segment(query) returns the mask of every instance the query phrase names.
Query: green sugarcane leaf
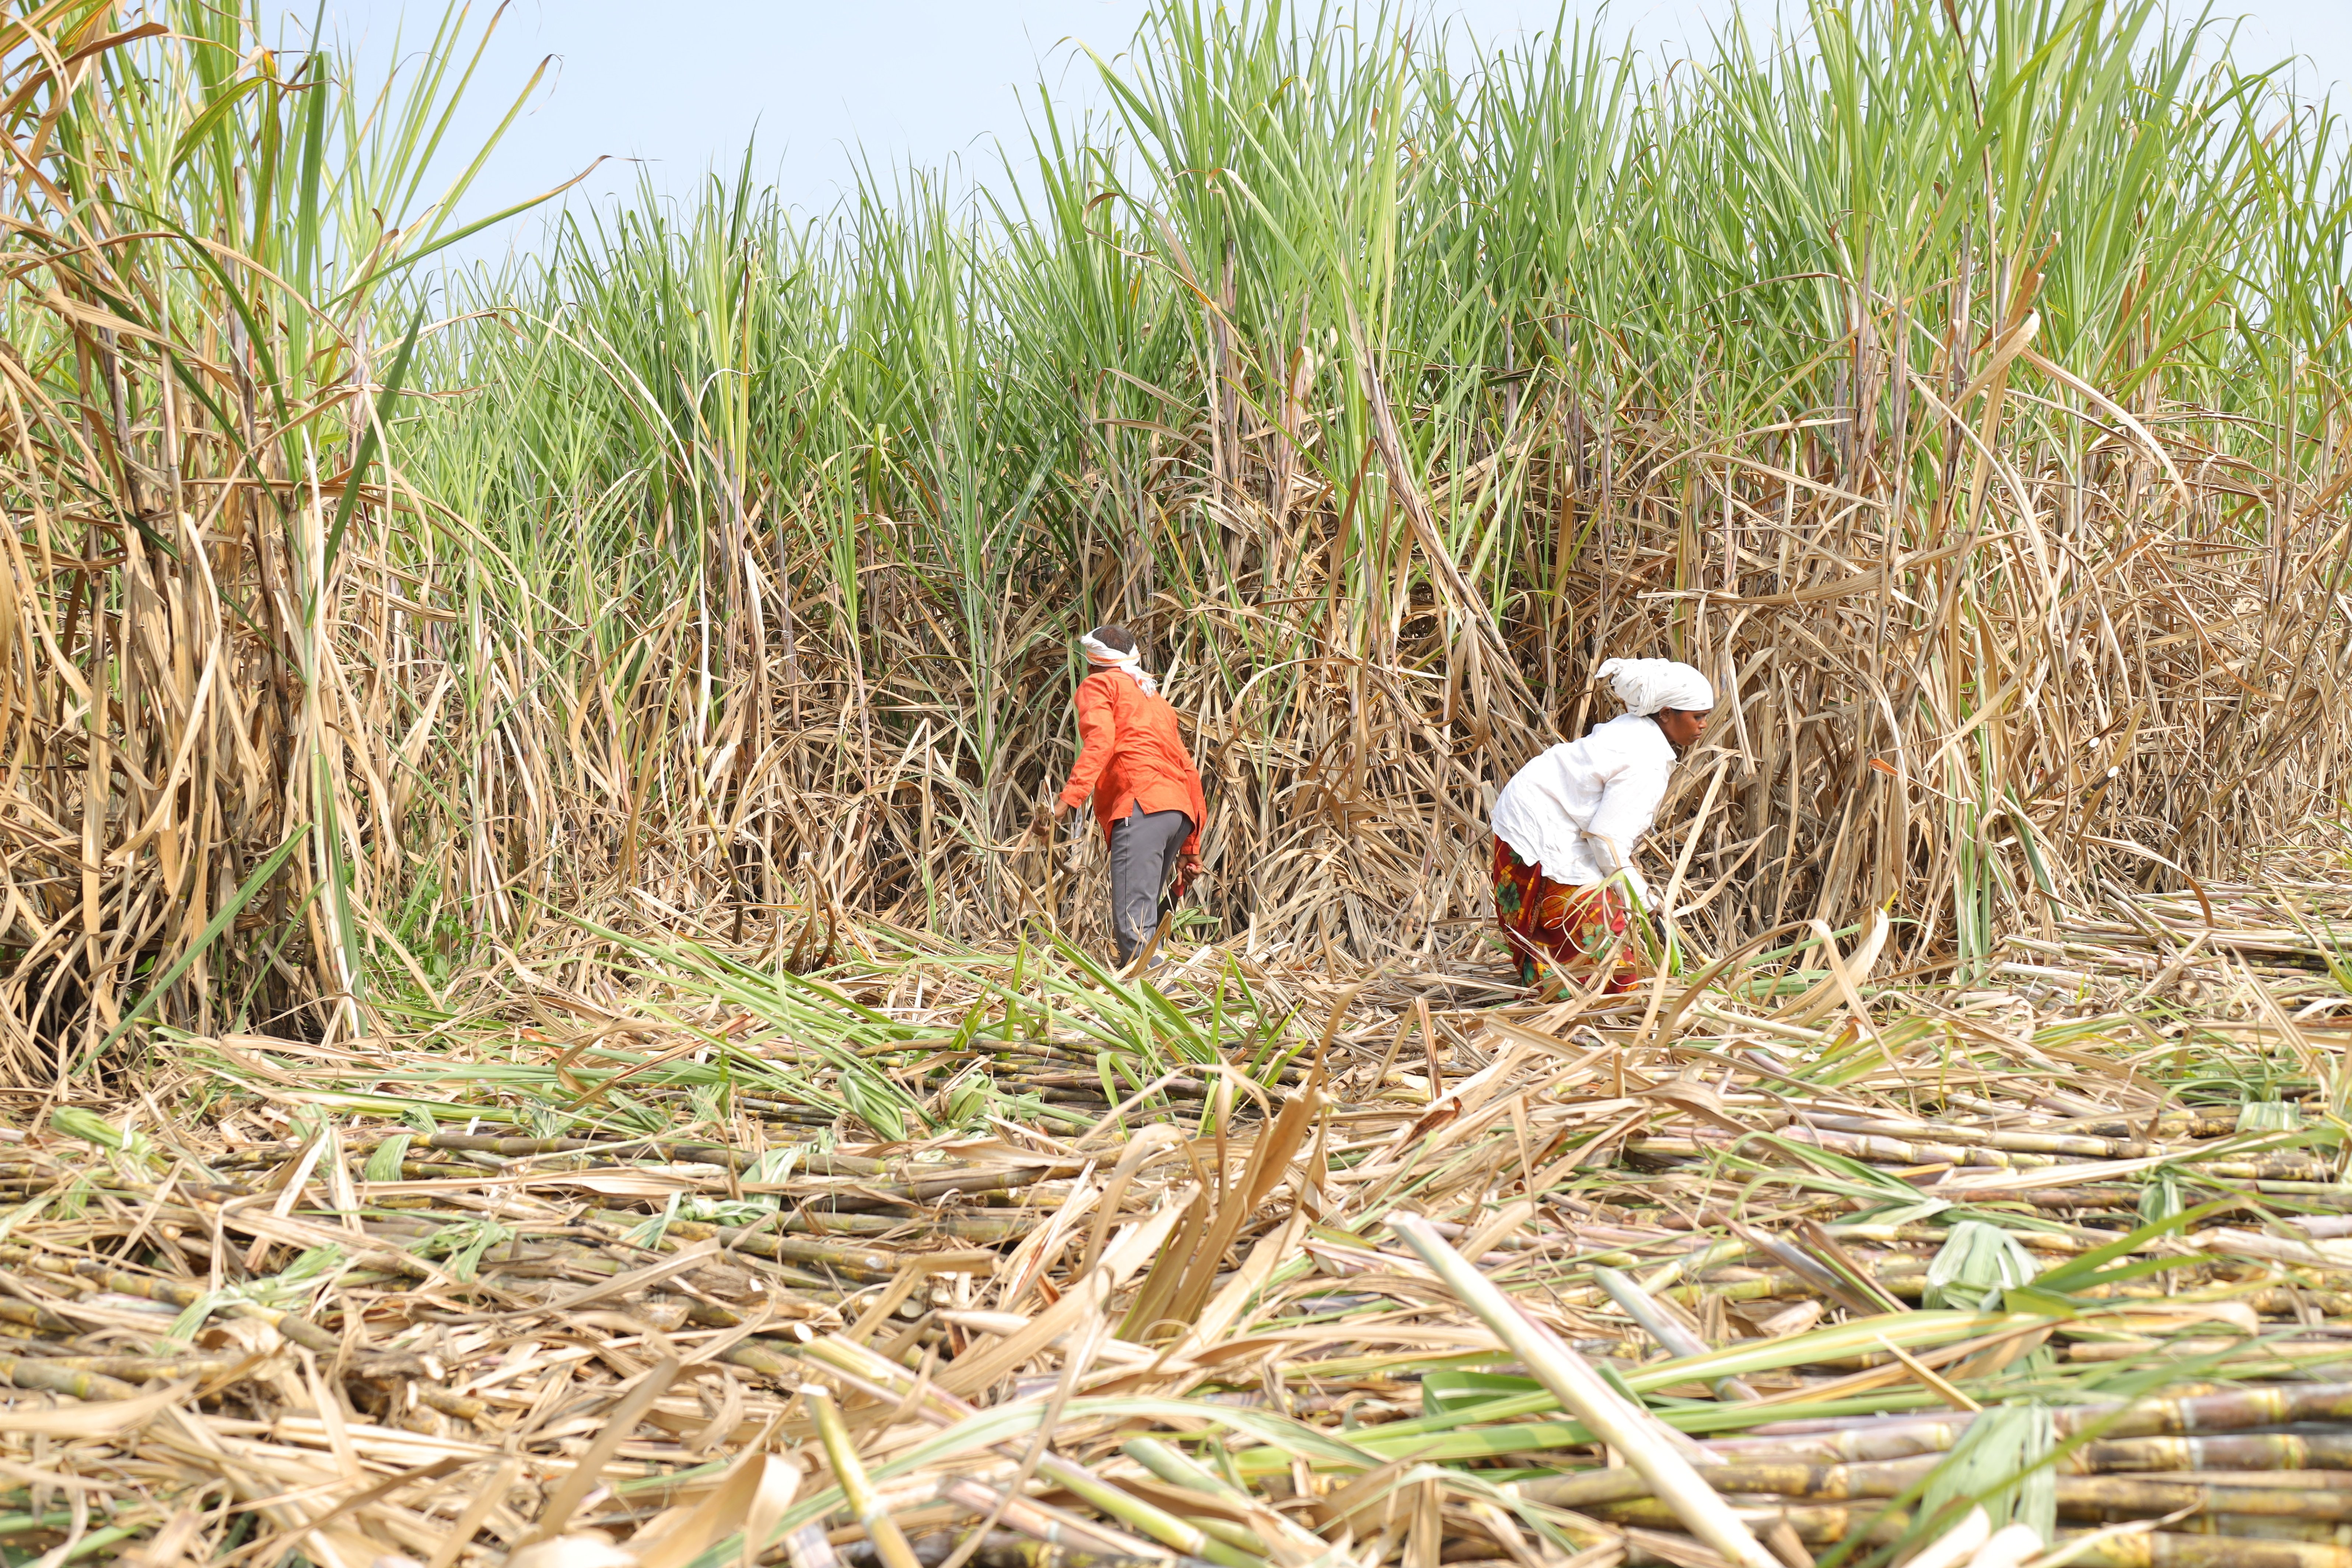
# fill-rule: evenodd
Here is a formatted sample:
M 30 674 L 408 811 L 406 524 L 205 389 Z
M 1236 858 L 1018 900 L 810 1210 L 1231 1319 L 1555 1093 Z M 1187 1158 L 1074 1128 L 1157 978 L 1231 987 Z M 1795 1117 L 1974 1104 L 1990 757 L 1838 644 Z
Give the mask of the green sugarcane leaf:
M 307 825 L 296 825 L 280 844 L 267 856 L 204 928 L 131 1008 L 123 1013 L 120 1021 L 95 1048 L 86 1049 L 77 1067 L 94 1055 L 101 1056 L 126 1034 L 235 921 L 245 907 L 278 871 L 308 830 Z
M 402 1132 L 390 1135 L 373 1151 L 363 1167 L 363 1178 L 372 1183 L 398 1181 L 413 1139 L 411 1133 Z
M 2116 1283 L 2181 1265 L 2179 1259 L 2158 1259 L 2116 1268 L 2105 1267 L 2163 1237 L 2185 1231 L 2205 1218 L 2233 1206 L 2231 1199 L 2203 1205 L 2137 1227 L 2117 1240 L 2057 1264 L 2039 1274 L 2031 1283 L 2037 1295 L 2060 1298 L 2099 1285 Z
M 1955 1223 L 1945 1243 L 1929 1264 L 1921 1304 L 1929 1308 L 1965 1307 L 1984 1310 L 2000 1300 L 2003 1291 L 2025 1285 L 2037 1272 L 2036 1261 L 2017 1239 L 1997 1226 L 1973 1219 Z
M 94 1113 L 79 1107 L 59 1107 L 51 1114 L 51 1125 L 60 1132 L 111 1151 L 121 1151 L 127 1142 L 125 1135 Z

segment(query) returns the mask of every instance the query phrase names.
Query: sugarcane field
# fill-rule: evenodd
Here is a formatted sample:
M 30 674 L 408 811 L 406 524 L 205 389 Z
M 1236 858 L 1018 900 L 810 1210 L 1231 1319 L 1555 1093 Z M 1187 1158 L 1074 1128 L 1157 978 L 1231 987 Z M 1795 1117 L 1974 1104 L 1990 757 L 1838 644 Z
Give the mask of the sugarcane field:
M 505 74 L 506 10 L 404 0 L 392 51 L 252 0 L 0 0 L 0 1568 L 2352 1568 L 2352 162 L 2337 110 L 2225 16 L 2129 0 L 1789 0 L 1660 51 L 1570 9 L 1489 39 L 1442 5 L 1138 0 L 1109 31 L 1037 42 L 1016 136 L 941 165 L 866 154 L 836 200 L 812 208 L 730 147 L 697 174 L 595 174 L 603 144 L 519 204 L 496 181 L 561 70 Z

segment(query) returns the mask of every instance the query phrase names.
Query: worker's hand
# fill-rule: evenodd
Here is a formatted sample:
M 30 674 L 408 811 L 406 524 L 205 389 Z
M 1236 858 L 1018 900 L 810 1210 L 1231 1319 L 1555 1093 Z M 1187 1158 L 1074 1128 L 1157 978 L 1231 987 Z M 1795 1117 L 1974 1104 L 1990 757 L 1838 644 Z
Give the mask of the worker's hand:
M 1037 835 L 1050 837 L 1054 831 L 1061 808 L 1058 801 L 1048 801 L 1039 805 L 1033 819 L 1032 831 Z
M 1175 894 L 1180 897 L 1188 891 L 1192 883 L 1203 875 L 1203 865 L 1199 854 L 1186 854 L 1180 857 L 1176 869 Z

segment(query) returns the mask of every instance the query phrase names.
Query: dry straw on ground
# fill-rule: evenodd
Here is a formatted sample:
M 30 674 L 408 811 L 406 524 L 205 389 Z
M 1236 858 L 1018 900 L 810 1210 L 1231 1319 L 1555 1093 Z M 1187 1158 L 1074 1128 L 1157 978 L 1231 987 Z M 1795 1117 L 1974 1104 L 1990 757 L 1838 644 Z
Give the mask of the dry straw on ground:
M 731 1564 L 748 1543 L 811 1564 L 1169 1559 L 1258 1564 L 1882 1563 L 1990 1512 L 2105 1568 L 2345 1568 L 2352 1384 L 2352 1196 L 2340 1180 L 2348 986 L 2326 925 L 2352 916 L 2339 887 L 2137 900 L 2003 960 L 2000 989 L 1960 990 L 1890 976 L 1878 932 L 1624 997 L 1489 1007 L 1485 975 L 1426 973 L 1346 984 L 1202 949 L 1145 988 L 1038 952 L 882 952 L 824 983 L 761 981 L 706 952 L 632 1001 L 543 984 L 492 1018 L 411 1042 L 193 1037 L 110 1119 L 69 1108 L 15 1144 L 0 1303 L 0 1480 L 18 1507 L 0 1530 L 55 1562 L 126 1545 L 160 1563 Z

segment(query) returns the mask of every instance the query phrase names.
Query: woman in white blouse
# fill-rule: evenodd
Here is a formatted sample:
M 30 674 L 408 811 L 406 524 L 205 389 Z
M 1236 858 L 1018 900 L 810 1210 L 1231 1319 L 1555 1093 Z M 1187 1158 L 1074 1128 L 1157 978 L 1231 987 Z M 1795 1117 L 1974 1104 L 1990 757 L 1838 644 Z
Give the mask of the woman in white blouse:
M 1715 699 L 1706 679 L 1691 665 L 1662 659 L 1610 659 L 1599 668 L 1627 711 L 1576 741 L 1553 746 L 1518 771 L 1500 793 L 1494 810 L 1494 883 L 1497 922 L 1517 964 L 1522 985 L 1535 986 L 1549 966 L 1572 976 L 1609 966 L 1605 993 L 1622 993 L 1636 983 L 1628 894 L 1648 906 L 1650 893 L 1633 860 L 1634 847 L 1653 825 L 1678 752 L 1697 742 Z

